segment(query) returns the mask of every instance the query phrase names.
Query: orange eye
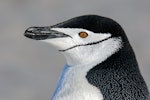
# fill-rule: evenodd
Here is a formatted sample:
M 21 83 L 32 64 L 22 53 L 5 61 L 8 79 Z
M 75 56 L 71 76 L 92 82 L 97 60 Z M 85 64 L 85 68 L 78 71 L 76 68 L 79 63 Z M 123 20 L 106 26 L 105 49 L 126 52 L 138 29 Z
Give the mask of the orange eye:
M 85 38 L 89 35 L 85 32 L 80 32 L 79 35 L 81 38 Z

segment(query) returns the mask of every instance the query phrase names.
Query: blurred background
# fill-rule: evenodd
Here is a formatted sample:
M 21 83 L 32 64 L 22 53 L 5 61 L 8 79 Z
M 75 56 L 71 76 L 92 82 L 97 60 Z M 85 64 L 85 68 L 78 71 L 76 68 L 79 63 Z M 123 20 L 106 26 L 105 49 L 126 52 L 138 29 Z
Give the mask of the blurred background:
M 49 100 L 55 88 L 60 74 L 62 69 L 66 62 L 64 57 L 54 48 L 50 45 L 45 43 L 32 40 L 28 39 L 23 36 L 24 32 L 28 27 L 33 26 L 49 26 L 66 20 L 80 15 L 91 14 L 97 14 L 103 16 L 109 17 L 117 21 L 124 29 L 132 45 L 137 57 L 140 67 L 142 74 L 150 90 L 150 39 L 150 35 L 149 31 L 150 27 L 150 0 L 89 0 L 0 0 L 0 100 Z

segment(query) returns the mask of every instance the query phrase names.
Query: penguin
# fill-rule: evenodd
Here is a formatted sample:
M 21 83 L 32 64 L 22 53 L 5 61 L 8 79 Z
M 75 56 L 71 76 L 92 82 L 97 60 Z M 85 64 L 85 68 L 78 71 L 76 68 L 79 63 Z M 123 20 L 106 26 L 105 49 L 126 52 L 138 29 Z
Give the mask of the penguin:
M 57 48 L 59 52 L 60 52 L 65 56 L 67 63 L 64 68 L 61 76 L 55 91 L 50 100 L 150 100 L 149 90 L 140 72 L 136 58 L 134 52 L 124 31 L 122 27 L 115 21 L 113 19 L 97 15 L 82 15 L 84 16 L 79 16 L 60 23 L 52 26 L 40 27 L 30 27 L 25 31 L 24 35 L 28 38 L 41 41 L 46 42 L 52 45 Z

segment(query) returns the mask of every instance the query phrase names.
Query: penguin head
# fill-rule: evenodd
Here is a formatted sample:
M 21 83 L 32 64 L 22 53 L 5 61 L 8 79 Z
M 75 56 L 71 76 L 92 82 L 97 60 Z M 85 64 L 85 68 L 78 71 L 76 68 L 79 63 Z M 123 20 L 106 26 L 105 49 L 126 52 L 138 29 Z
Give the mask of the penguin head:
M 78 64 L 87 63 L 94 62 L 92 61 L 99 60 L 103 61 L 105 60 L 112 55 L 120 50 L 125 44 L 128 41 L 124 31 L 123 30 L 119 24 L 113 20 L 109 18 L 99 16 L 95 15 L 86 15 L 82 16 L 79 16 L 55 25 L 46 27 L 31 27 L 26 30 L 24 34 L 27 37 L 32 39 L 37 40 L 43 41 L 51 44 L 56 47 L 59 51 L 65 55 L 67 60 L 68 64 L 73 66 Z

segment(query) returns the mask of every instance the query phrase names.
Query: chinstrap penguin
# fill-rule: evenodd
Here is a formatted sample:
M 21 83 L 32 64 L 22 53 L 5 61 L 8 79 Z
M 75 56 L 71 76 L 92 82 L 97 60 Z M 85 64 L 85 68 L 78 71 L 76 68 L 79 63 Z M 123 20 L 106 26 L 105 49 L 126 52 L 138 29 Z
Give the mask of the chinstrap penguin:
M 140 72 L 135 55 L 131 46 L 124 31 L 120 25 L 115 21 L 109 18 L 104 17 L 96 15 L 85 15 L 83 16 L 79 16 L 55 25 L 46 27 L 31 27 L 26 30 L 24 34 L 27 37 L 32 39 L 37 40 L 43 41 L 51 44 L 57 48 L 65 57 L 67 62 L 66 66 L 65 66 L 59 81 L 56 89 L 51 99 L 52 100 L 150 100 L 149 92 L 145 82 Z

